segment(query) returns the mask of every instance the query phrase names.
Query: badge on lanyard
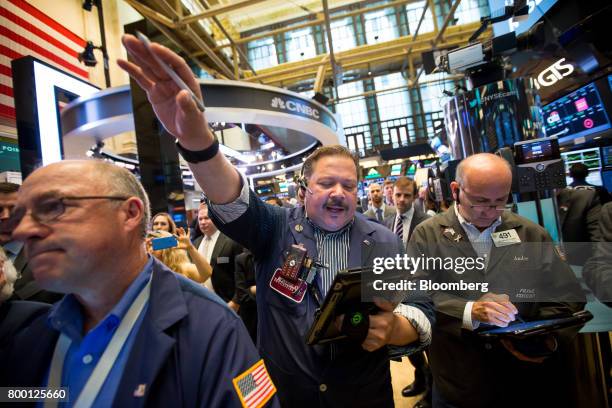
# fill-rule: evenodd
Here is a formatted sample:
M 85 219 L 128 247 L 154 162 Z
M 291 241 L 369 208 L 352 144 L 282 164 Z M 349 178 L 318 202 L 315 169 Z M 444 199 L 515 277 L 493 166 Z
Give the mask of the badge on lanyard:
M 284 296 L 297 303 L 301 303 L 304 298 L 308 285 L 305 280 L 299 279 L 292 281 L 283 276 L 283 271 L 279 268 L 277 268 L 273 275 L 269 285 L 272 289 Z
M 515 229 L 505 231 L 495 232 L 491 234 L 494 245 L 499 248 L 500 247 L 521 243 L 520 236 L 519 238 L 518 234 Z

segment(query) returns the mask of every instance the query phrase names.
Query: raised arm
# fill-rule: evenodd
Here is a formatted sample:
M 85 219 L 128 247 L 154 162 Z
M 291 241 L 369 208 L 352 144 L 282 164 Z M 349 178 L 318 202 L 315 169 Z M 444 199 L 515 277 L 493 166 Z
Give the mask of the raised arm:
M 149 52 L 153 52 L 177 73 L 198 98 L 202 98 L 198 81 L 184 60 L 174 52 L 161 45 L 153 43 L 149 51 L 139 39 L 126 33 L 122 40 L 132 61 L 118 59 L 118 65 L 127 72 L 145 92 L 158 118 L 168 132 L 174 136 L 183 148 L 192 151 L 201 151 L 211 146 L 215 139 L 208 127 L 205 115 L 199 110 L 188 92 L 180 88 L 164 71 Z M 232 202 L 239 196 L 242 182 L 238 172 L 225 157 L 222 153 L 218 152 L 213 158 L 204 162 L 189 164 L 195 178 L 212 203 L 221 204 Z

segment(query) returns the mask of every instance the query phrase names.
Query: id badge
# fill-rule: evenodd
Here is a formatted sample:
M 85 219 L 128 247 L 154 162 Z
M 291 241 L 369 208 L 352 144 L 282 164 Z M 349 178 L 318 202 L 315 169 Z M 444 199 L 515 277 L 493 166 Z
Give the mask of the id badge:
M 500 247 L 521 243 L 520 236 L 519 238 L 518 234 L 515 229 L 505 231 L 495 232 L 491 234 L 494 245 L 499 248 Z
M 269 285 L 272 289 L 289 299 L 297 303 L 301 303 L 305 295 L 307 288 L 307 284 L 304 280 L 299 279 L 294 282 L 289 280 L 284 277 L 280 268 L 278 268 L 274 273 Z

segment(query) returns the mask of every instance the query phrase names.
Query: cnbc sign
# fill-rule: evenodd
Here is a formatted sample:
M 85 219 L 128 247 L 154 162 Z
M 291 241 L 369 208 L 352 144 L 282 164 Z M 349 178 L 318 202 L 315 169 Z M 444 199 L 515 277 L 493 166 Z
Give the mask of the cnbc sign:
M 275 97 L 271 99 L 270 107 L 282 110 L 305 115 L 316 119 L 320 119 L 320 113 L 318 109 L 314 108 L 303 103 L 297 102 L 293 100 L 286 100 L 280 97 Z

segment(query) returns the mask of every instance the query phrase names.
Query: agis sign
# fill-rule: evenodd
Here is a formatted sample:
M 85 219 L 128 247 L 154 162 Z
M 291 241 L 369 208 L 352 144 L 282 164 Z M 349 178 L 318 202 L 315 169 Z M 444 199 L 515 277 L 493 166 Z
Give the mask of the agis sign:
M 565 62 L 565 58 L 562 58 L 538 74 L 536 78 L 535 83 L 536 88 L 552 86 L 564 77 L 568 76 L 574 72 L 574 67 L 570 64 Z

